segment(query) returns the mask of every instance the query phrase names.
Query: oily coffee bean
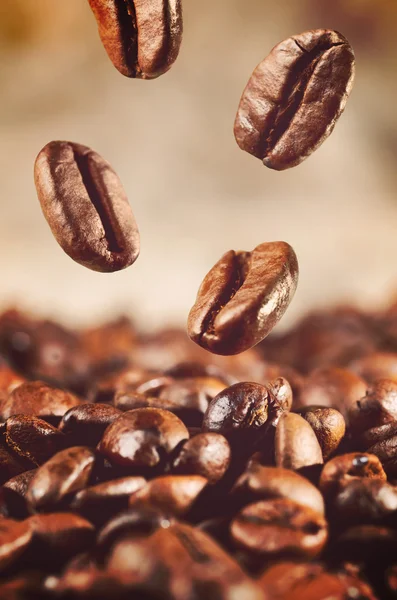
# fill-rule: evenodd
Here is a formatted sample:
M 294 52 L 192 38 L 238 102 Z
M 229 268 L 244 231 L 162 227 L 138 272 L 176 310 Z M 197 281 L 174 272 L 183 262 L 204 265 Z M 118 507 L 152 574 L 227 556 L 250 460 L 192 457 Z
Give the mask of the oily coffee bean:
M 14 454 L 0 443 L 0 485 L 6 482 L 11 478 L 33 468 L 32 462 L 20 458 Z
M 88 0 L 98 24 L 99 35 L 111 61 L 121 74 L 132 78 L 153 79 L 168 71 L 177 58 L 181 43 L 183 26 L 181 0 Z
M 35 182 L 38 195 L 44 215 L 49 224 L 54 236 L 64 251 L 77 262 L 95 271 L 111 272 L 126 268 L 135 262 L 139 253 L 139 232 L 127 198 L 119 178 L 110 165 L 98 154 L 86 146 L 69 142 L 54 141 L 46 145 L 38 155 L 35 165 Z
M 9 519 L 0 519 L 0 572 L 3 572 L 7 568 L 13 566 L 23 554 L 31 542 L 32 536 L 32 531 L 30 525 L 26 521 L 20 522 Z
M 59 425 L 59 429 L 67 438 L 70 445 L 77 445 L 96 446 L 100 441 L 107 427 L 117 419 L 121 415 L 121 411 L 111 405 L 103 404 L 82 404 L 72 408 L 65 413 Z
M 39 468 L 37 470 L 28 487 L 26 495 L 26 499 L 30 508 L 34 512 L 49 512 L 58 509 L 67 499 L 69 495 L 87 486 L 91 477 L 94 465 L 95 455 L 89 448 L 80 446 L 69 448 L 56 454 Z
M 330 516 L 331 520 L 339 527 L 366 524 L 374 524 L 379 523 L 388 524 L 397 524 L 397 487 L 394 487 L 386 482 L 378 479 L 353 479 L 344 486 L 334 499 L 331 505 Z
M 386 481 L 386 475 L 379 460 L 375 455 L 360 453 L 349 453 L 334 458 L 326 463 L 323 468 L 320 478 L 319 487 L 322 493 L 327 497 L 331 497 L 344 487 L 347 483 L 355 479 L 359 478 L 378 479 L 382 481 Z
M 327 539 L 327 523 L 322 515 L 289 499 L 282 498 L 274 500 L 262 501 L 247 506 L 240 511 L 231 523 L 231 535 L 236 546 L 252 553 L 270 558 L 303 557 L 309 559 L 314 557 L 320 553 Z
M 2 493 L 6 508 L 6 516 L 17 519 L 23 519 L 27 517 L 29 513 L 27 503 L 25 497 L 30 482 L 36 473 L 36 469 L 32 469 L 9 479 L 2 487 Z
M 315 433 L 307 421 L 299 415 L 294 413 L 284 413 L 280 418 L 277 425 L 275 437 L 275 460 L 277 466 L 289 469 L 296 470 L 315 465 L 323 464 L 323 457 L 320 445 L 318 441 Z
M 32 381 L 24 383 L 16 388 L 10 395 L 2 410 L 1 418 L 5 420 L 14 415 L 33 415 L 51 423 L 56 425 L 68 409 L 78 405 L 82 402 L 78 398 L 69 392 L 59 389 L 51 387 L 40 381 Z
M 298 279 L 298 263 L 294 250 L 286 242 L 273 242 L 260 244 L 251 252 L 236 252 L 232 250 L 226 253 L 207 274 L 199 289 L 195 303 L 190 312 L 188 320 L 188 334 L 191 339 L 204 348 L 216 354 L 227 355 L 237 354 L 249 349 L 265 338 L 284 314 L 295 292 Z
M 180 419 L 172 413 L 166 410 L 151 408 L 139 408 L 124 413 L 107 428 L 99 445 L 99 451 L 112 464 L 128 468 L 135 472 L 149 471 L 162 466 L 169 456 L 180 442 L 189 438 L 189 433 Z
M 28 415 L 15 415 L 8 418 L 5 424 L 5 437 L 7 446 L 18 456 L 31 461 L 35 466 L 39 466 L 45 462 L 61 449 L 65 444 L 65 438 L 63 433 L 45 421 L 36 417 Z
M 345 435 L 346 427 L 345 421 L 341 413 L 333 408 L 321 407 L 306 407 L 298 412 L 309 424 L 313 430 L 316 436 L 321 448 L 324 460 L 327 460 L 337 449 Z
M 224 436 L 216 433 L 199 433 L 186 441 L 177 449 L 175 457 L 172 462 L 172 470 L 175 474 L 188 475 L 200 475 L 204 477 L 211 483 L 215 483 L 223 477 L 229 467 L 231 459 L 231 450 L 229 444 Z
M 285 40 L 273 48 L 271 52 L 257 67 L 253 73 L 242 96 L 235 121 L 234 132 L 236 140 L 241 149 L 246 151 L 263 161 L 264 165 L 273 169 L 282 170 L 298 165 L 320 146 L 330 134 L 344 109 L 353 84 L 354 76 L 354 53 L 346 38 L 337 32 L 319 29 L 303 33 Z

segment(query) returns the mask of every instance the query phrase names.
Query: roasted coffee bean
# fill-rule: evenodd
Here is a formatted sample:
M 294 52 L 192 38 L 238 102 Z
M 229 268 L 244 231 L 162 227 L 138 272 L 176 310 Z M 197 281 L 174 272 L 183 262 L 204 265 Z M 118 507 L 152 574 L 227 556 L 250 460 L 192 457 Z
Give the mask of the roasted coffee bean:
M 388 428 L 387 434 L 383 431 L 384 436 L 380 437 L 379 441 L 368 448 L 368 453 L 369 452 L 377 456 L 383 465 L 385 471 L 389 477 L 396 478 L 397 474 L 397 423 L 393 423 L 391 428 L 390 424 L 378 429 Z
M 2 491 L 6 509 L 6 516 L 17 519 L 23 519 L 27 517 L 29 513 L 27 503 L 25 497 L 30 482 L 36 473 L 36 469 L 32 469 L 9 479 L 3 486 Z
M 298 165 L 323 143 L 330 134 L 344 109 L 353 85 L 355 64 L 353 50 L 344 36 L 337 32 L 319 29 L 303 33 L 285 40 L 273 48 L 271 52 L 255 69 L 242 96 L 234 125 L 234 132 L 236 140 L 241 149 L 262 160 L 265 166 L 279 171 Z
M 86 488 L 77 493 L 70 505 L 71 510 L 76 511 L 91 522 L 97 526 L 106 523 L 113 515 L 118 513 L 123 510 L 128 508 L 128 501 L 131 495 L 146 484 L 146 480 L 142 477 L 131 476 L 100 483 Z
M 379 523 L 388 524 L 397 524 L 397 488 L 379 479 L 368 479 L 363 478 L 352 480 L 346 484 L 332 501 L 330 513 L 330 518 L 337 528 L 362 524 L 367 525 Z
M 135 391 L 140 394 L 150 397 L 158 397 L 162 390 L 170 385 L 174 382 L 173 378 L 163 375 L 158 375 L 150 379 L 141 381 L 140 384 L 135 387 Z
M 81 405 L 71 408 L 63 417 L 59 425 L 59 429 L 67 438 L 70 445 L 77 445 L 96 446 L 100 441 L 107 427 L 117 419 L 121 415 L 121 411 L 111 405 L 103 404 L 81 404 Z
M 397 353 L 383 352 L 374 352 L 365 355 L 349 364 L 349 369 L 358 374 L 368 382 L 373 383 L 380 379 L 388 379 L 397 381 Z
M 233 376 L 225 372 L 218 366 L 209 364 L 207 365 L 197 362 L 180 362 L 165 371 L 165 374 L 177 380 L 181 379 L 202 378 L 208 377 L 217 379 L 223 382 L 225 387 L 232 385 L 238 382 Z
M 279 403 L 283 409 L 287 411 L 291 409 L 293 401 L 293 392 L 289 383 L 284 377 L 279 377 L 275 379 L 266 383 L 267 387 Z
M 277 466 L 289 469 L 296 470 L 314 465 L 318 465 L 323 463 L 323 457 L 321 449 L 315 433 L 307 421 L 299 415 L 292 413 L 284 413 L 278 421 L 275 438 L 275 460 Z
M 366 433 L 370 429 L 390 423 L 397 423 L 397 382 L 386 379 L 382 379 L 375 382 L 368 390 L 365 396 L 360 398 L 350 407 L 349 414 L 349 421 L 351 430 L 356 437 Z
M 94 366 L 94 373 L 102 375 L 109 371 L 111 372 L 127 366 L 131 349 L 135 344 L 137 340 L 137 333 L 132 322 L 128 317 L 124 316 L 98 327 L 91 328 L 83 330 L 79 338 L 82 347 L 89 357 Z
M 183 27 L 181 0 L 151 0 L 147 1 L 137 0 L 88 0 L 98 24 L 99 35 L 110 59 L 119 72 L 127 77 L 145 79 L 153 79 L 168 71 L 177 58 L 181 44 Z
M 32 468 L 33 466 L 31 462 L 20 458 L 16 456 L 10 451 L 0 443 L 0 485 L 6 482 L 11 478 L 24 472 Z
M 214 483 L 221 479 L 229 467 L 231 459 L 231 450 L 229 444 L 224 436 L 216 433 L 199 433 L 182 444 L 178 449 L 175 457 L 172 462 L 172 470 L 175 474 L 188 475 L 200 475 L 206 478 L 210 483 Z
M 207 274 L 199 289 L 195 303 L 189 314 L 188 323 L 188 334 L 191 339 L 204 348 L 216 354 L 231 355 L 240 353 L 256 345 L 267 336 L 284 314 L 295 292 L 298 279 L 298 263 L 294 250 L 286 242 L 273 242 L 260 244 L 251 252 L 236 252 L 232 250 L 226 253 Z
M 38 468 L 28 487 L 26 495 L 26 499 L 30 508 L 34 512 L 47 512 L 59 509 L 70 494 L 86 487 L 90 480 L 94 466 L 95 456 L 93 452 L 87 447 L 72 447 L 57 453 L 43 465 Z
M 77 397 L 66 391 L 51 387 L 40 381 L 33 381 L 24 383 L 16 388 L 10 395 L 2 410 L 1 418 L 5 420 L 14 415 L 33 415 L 41 418 L 53 424 L 57 424 L 67 410 L 82 403 Z
M 367 385 L 363 379 L 354 373 L 346 369 L 331 367 L 317 369 L 310 373 L 303 386 L 299 396 L 299 405 L 304 406 L 321 406 L 337 408 L 345 416 L 351 405 L 365 396 L 367 389 Z
M 88 147 L 76 143 L 55 141 L 48 144 L 39 153 L 35 165 L 35 182 L 38 195 L 44 215 L 49 224 L 54 236 L 64 251 L 77 262 L 95 271 L 111 272 L 126 268 L 135 262 L 139 254 L 139 232 L 132 212 L 120 180 L 110 165 L 99 155 Z
M 319 486 L 322 493 L 327 497 L 331 497 L 339 491 L 344 488 L 346 484 L 355 479 L 359 478 L 378 479 L 382 481 L 386 481 L 386 475 L 378 458 L 372 454 L 354 453 L 349 453 L 334 458 L 326 463 L 323 468 L 320 479 Z
M 340 412 L 332 408 L 322 407 L 306 407 L 298 412 L 309 424 L 313 430 L 316 436 L 321 448 L 324 460 L 326 460 L 336 451 L 342 440 L 345 434 L 346 428 L 345 420 Z
M 3 572 L 7 568 L 15 565 L 19 558 L 21 558 L 31 542 L 32 536 L 32 529 L 27 521 L 20 522 L 9 519 L 0 519 L 0 572 Z
M 129 503 L 130 507 L 136 510 L 145 509 L 146 507 L 153 508 L 161 512 L 179 517 L 183 517 L 189 511 L 193 504 L 208 482 L 204 477 L 197 475 L 178 475 L 173 476 L 168 476 L 158 477 L 152 480 L 139 490 L 131 495 Z
M 231 523 L 231 535 L 236 546 L 254 554 L 275 559 L 280 558 L 303 557 L 309 559 L 314 557 L 320 553 L 327 540 L 327 525 L 323 516 L 309 508 L 288 499 L 277 499 L 275 500 L 261 501 L 247 506 L 241 510 Z
M 64 447 L 65 441 L 64 435 L 54 427 L 45 421 L 36 417 L 28 415 L 15 415 L 8 418 L 5 424 L 5 437 L 7 446 L 17 455 L 32 462 L 36 466 L 41 465 Z
M 245 471 L 237 481 L 232 491 L 232 503 L 236 502 L 241 506 L 261 500 L 268 500 L 281 498 L 290 499 L 297 503 L 309 508 L 320 514 L 324 514 L 324 501 L 322 496 L 318 489 L 304 477 L 288 469 L 262 466 L 252 459 Z
M 327 552 L 330 562 L 341 564 L 346 562 L 358 564 L 367 564 L 372 570 L 377 565 L 381 564 L 384 571 L 394 559 L 397 540 L 397 531 L 386 527 L 371 525 L 360 525 L 348 529 L 340 535 L 334 543 L 330 545 Z
M 111 373 L 97 379 L 88 392 L 88 399 L 90 402 L 101 403 L 113 403 L 116 393 L 119 392 L 134 390 L 139 383 L 148 379 L 154 375 L 152 373 L 140 368 L 128 367 L 115 373 Z
M 6 365 L 1 363 L 0 368 L 0 411 L 2 410 L 2 406 L 7 400 L 9 395 L 15 388 L 24 383 L 25 379 L 19 375 Z
M 106 430 L 99 446 L 99 450 L 103 456 L 109 460 L 111 464 L 127 467 L 133 472 L 143 472 L 161 467 L 178 444 L 189 437 L 189 433 L 181 420 L 169 411 L 152 408 L 142 408 L 125 412 L 113 423 Z

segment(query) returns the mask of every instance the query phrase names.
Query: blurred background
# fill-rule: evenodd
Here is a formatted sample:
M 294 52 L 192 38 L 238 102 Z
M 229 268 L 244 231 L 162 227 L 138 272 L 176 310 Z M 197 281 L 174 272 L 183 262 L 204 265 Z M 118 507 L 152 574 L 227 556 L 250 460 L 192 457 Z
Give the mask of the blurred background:
M 263 241 L 286 240 L 294 246 L 300 262 L 300 283 L 295 298 L 280 327 L 285 327 L 311 308 L 352 301 L 360 306 L 382 307 L 397 290 L 397 111 L 397 46 L 397 4 L 395 0 L 190 0 L 184 0 L 185 34 L 180 56 L 170 73 L 152 82 L 126 80 L 112 67 L 98 38 L 96 24 L 86 0 L 0 0 L 0 158 L 0 256 L 1 276 L 0 309 L 13 304 L 71 323 L 87 323 L 123 312 L 133 315 L 140 327 L 151 328 L 163 324 L 183 324 L 203 276 L 223 252 L 232 248 L 250 250 Z M 282 173 L 268 171 L 258 160 L 240 151 L 233 138 L 233 123 L 239 99 L 252 70 L 278 42 L 292 34 L 318 27 L 337 29 L 347 36 L 356 51 L 357 67 L 356 82 L 346 110 L 329 140 L 301 166 Z M 124 272 L 108 275 L 91 272 L 70 260 L 57 245 L 42 215 L 35 191 L 32 174 L 34 159 L 41 148 L 52 139 L 66 139 L 91 146 L 109 160 L 122 179 L 141 231 L 142 250 L 137 263 Z

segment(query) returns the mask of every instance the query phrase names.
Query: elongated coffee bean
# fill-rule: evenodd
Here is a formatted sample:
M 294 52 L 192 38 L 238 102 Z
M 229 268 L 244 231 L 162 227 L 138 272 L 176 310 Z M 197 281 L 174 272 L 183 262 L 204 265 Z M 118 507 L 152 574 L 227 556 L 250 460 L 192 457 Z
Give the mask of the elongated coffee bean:
M 220 259 L 205 277 L 198 292 L 196 302 L 190 312 L 188 320 L 188 333 L 191 339 L 204 348 L 216 354 L 231 355 L 240 353 L 257 344 L 267 336 L 285 312 L 295 292 L 298 279 L 298 262 L 294 251 L 290 245 L 284 242 L 270 242 L 259 245 L 251 252 L 229 251 Z
M 91 8 L 96 18 L 100 37 L 110 59 L 119 72 L 128 77 L 144 79 L 153 79 L 169 70 L 178 55 L 182 37 L 182 9 L 180 0 L 88 0 Z
M 265 59 L 255 69 L 242 96 L 236 118 L 234 129 L 235 137 L 240 148 L 261 159 L 267 167 L 277 170 L 282 170 L 298 165 L 314 151 L 330 134 L 344 109 L 353 84 L 354 74 L 354 53 L 346 38 L 336 31 L 318 29 L 291 37 L 277 45 Z
M 46 145 L 41 151 L 36 159 L 34 172 L 36 188 L 43 212 L 54 236 L 64 251 L 77 262 L 95 271 L 110 272 L 121 270 L 133 264 L 139 254 L 139 232 L 125 192 L 117 175 L 109 164 L 98 154 L 86 146 L 69 142 L 55 141 Z

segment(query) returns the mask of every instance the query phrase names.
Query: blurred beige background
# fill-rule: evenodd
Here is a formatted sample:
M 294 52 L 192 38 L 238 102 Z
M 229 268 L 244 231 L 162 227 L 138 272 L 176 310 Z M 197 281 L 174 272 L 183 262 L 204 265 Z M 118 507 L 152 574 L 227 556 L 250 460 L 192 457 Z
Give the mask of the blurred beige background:
M 397 287 L 397 183 L 396 168 L 397 142 L 397 48 L 397 2 L 391 0 L 185 0 L 185 34 L 181 55 L 170 73 L 153 82 L 132 81 L 122 77 L 111 65 L 98 39 L 95 21 L 85 0 L 0 0 L 0 159 L 0 223 L 1 307 L 14 303 L 72 322 L 89 322 L 115 312 L 128 311 L 144 327 L 184 322 L 202 277 L 223 252 L 229 249 L 251 249 L 260 242 L 283 239 L 293 244 L 300 262 L 301 274 L 297 295 L 283 322 L 284 326 L 311 307 L 351 300 L 367 307 L 382 304 Z M 233 122 L 239 98 L 253 68 L 277 42 L 294 33 L 317 27 L 336 28 L 347 36 L 355 48 L 357 60 L 356 84 L 346 110 L 330 139 L 311 158 L 297 168 L 279 174 L 264 168 L 261 163 L 238 149 L 233 137 Z M 74 263 L 58 248 L 41 213 L 33 182 L 32 171 L 35 155 L 51 139 L 68 139 L 92 146 L 113 164 L 124 184 L 141 230 L 142 250 L 138 262 L 125 272 L 109 275 L 93 273 Z

